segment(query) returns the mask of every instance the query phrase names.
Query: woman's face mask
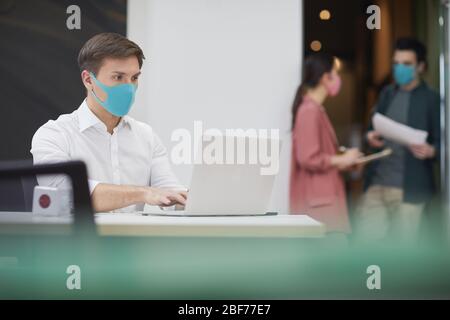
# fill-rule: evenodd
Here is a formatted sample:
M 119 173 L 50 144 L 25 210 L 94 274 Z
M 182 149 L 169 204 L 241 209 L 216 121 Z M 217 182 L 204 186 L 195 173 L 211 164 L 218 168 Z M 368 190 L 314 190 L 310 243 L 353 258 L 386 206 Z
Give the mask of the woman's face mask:
M 333 72 L 332 74 L 331 72 L 331 81 L 328 82 L 325 87 L 326 87 L 328 95 L 332 97 L 336 96 L 340 91 L 342 83 L 342 79 L 341 78 L 337 73 Z
M 135 98 L 136 85 L 127 83 L 114 86 L 108 86 L 102 83 L 97 79 L 93 73 L 90 74 L 96 85 L 102 89 L 106 93 L 107 97 L 103 102 L 95 93 L 92 89 L 91 91 L 94 97 L 100 105 L 112 114 L 116 116 L 121 117 L 127 114 L 131 108 Z
M 395 63 L 393 66 L 393 76 L 395 81 L 399 86 L 403 86 L 407 85 L 412 82 L 415 78 L 416 74 L 416 69 L 414 65 L 408 65 L 401 63 Z

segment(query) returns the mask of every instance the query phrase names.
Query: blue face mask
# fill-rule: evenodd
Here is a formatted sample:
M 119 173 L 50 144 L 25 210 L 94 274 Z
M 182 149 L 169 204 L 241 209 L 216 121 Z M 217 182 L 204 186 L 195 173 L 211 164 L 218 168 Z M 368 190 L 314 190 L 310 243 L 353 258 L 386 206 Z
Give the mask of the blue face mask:
M 127 114 L 131 108 L 134 101 L 136 89 L 136 85 L 132 84 L 121 84 L 114 86 L 109 86 L 105 85 L 96 79 L 93 73 L 90 74 L 97 86 L 101 88 L 107 95 L 106 101 L 101 101 L 92 89 L 93 95 L 99 104 L 112 114 L 116 116 L 121 117 Z
M 414 80 L 415 76 L 415 68 L 414 66 L 398 63 L 393 65 L 393 74 L 395 82 L 400 86 L 402 86 L 406 85 L 410 83 Z

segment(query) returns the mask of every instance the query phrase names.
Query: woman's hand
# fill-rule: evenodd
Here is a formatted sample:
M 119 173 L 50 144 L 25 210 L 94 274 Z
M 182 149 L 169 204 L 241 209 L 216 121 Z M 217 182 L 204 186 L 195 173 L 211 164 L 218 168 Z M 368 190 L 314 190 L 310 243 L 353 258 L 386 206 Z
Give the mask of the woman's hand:
M 364 155 L 356 148 L 352 148 L 347 150 L 342 154 L 340 155 L 333 156 L 331 160 L 332 165 L 336 167 L 338 170 L 343 171 L 349 170 L 357 164 L 356 160 Z

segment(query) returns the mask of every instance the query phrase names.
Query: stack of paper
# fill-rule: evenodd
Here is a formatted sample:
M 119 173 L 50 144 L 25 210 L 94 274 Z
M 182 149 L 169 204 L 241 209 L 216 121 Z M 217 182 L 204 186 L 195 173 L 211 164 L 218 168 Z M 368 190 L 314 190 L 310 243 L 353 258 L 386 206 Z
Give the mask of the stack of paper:
M 395 121 L 377 112 L 372 119 L 374 129 L 379 133 L 385 138 L 393 141 L 402 145 L 421 144 L 425 143 L 428 135 L 426 131 L 416 129 L 405 125 Z

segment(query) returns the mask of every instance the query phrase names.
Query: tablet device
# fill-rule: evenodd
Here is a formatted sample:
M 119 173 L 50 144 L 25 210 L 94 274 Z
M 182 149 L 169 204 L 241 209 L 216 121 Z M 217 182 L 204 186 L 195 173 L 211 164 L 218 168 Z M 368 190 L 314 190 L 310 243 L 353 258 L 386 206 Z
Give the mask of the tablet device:
M 368 163 L 372 161 L 377 160 L 390 156 L 392 153 L 392 149 L 388 148 L 379 152 L 359 158 L 356 160 L 356 164 L 361 164 Z

